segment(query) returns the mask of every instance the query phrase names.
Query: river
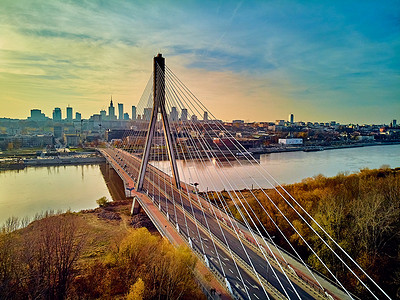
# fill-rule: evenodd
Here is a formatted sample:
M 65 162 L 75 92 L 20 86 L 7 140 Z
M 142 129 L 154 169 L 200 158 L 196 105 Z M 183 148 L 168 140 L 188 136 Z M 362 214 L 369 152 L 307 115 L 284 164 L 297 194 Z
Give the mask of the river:
M 77 166 L 28 167 L 23 170 L 9 170 L 0 172 L 0 226 L 8 217 L 13 216 L 21 218 L 26 217 L 32 218 L 36 213 L 40 213 L 47 210 L 60 210 L 65 211 L 69 209 L 75 211 L 97 207 L 96 200 L 104 196 L 111 200 L 111 197 L 100 169 L 100 165 L 80 165 Z
M 220 164 L 216 161 L 201 164 L 198 162 L 186 162 L 178 161 L 178 167 L 180 171 L 181 180 L 191 183 L 199 183 L 198 190 L 203 191 L 207 190 L 238 189 L 256 187 L 269 188 L 278 184 L 289 184 L 301 181 L 302 179 L 320 174 L 329 177 L 337 175 L 339 172 L 350 173 L 356 172 L 363 168 L 379 168 L 384 165 L 389 166 L 393 168 L 400 167 L 400 145 L 382 145 L 380 146 L 374 146 L 351 148 L 346 148 L 313 152 L 304 152 L 300 151 L 294 152 L 274 153 L 261 155 L 259 161 L 261 167 L 256 167 L 247 162 L 244 158 L 243 160 Z M 154 162 L 154 164 L 169 174 L 170 172 L 169 162 Z M 229 177 L 229 183 L 226 181 Z
M 363 168 L 378 168 L 383 165 L 387 165 L 393 168 L 400 167 L 400 145 L 386 145 L 369 147 L 329 150 L 314 152 L 298 152 L 263 154 L 260 158 L 260 167 L 254 167 L 244 161 L 220 164 L 216 161 L 203 164 L 196 162 L 178 162 L 182 180 L 193 183 L 198 182 L 200 190 L 215 190 L 250 187 L 256 188 L 258 184 L 267 188 L 276 184 L 268 174 L 272 174 L 279 183 L 291 183 L 298 182 L 305 178 L 321 174 L 332 177 L 340 172 L 356 172 Z M 21 170 L 4 171 L 0 172 L 0 226 L 9 216 L 26 217 L 32 217 L 36 214 L 49 209 L 58 210 L 65 210 L 70 209 L 74 211 L 97 207 L 96 200 L 103 196 L 112 199 L 101 171 L 99 165 L 85 165 L 81 166 L 32 167 Z M 168 162 L 156 162 L 154 163 L 166 172 L 170 171 Z M 229 185 L 221 177 L 229 178 Z M 266 179 L 271 180 L 269 184 Z

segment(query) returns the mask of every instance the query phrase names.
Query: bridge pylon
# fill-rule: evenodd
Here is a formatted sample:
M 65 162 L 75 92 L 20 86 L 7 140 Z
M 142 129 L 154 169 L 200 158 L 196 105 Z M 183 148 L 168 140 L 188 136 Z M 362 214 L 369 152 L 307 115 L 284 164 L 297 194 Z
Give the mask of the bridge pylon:
M 167 149 L 175 184 L 178 189 L 180 189 L 180 181 L 178 171 L 173 144 L 172 136 L 165 107 L 165 59 L 160 53 L 154 58 L 153 73 L 153 105 L 151 117 L 147 132 L 146 141 L 136 186 L 136 190 L 138 191 L 142 190 L 147 166 L 149 160 L 151 145 L 155 131 L 155 127 L 158 117 L 158 113 L 160 113 L 163 125 L 164 136 L 166 141 Z

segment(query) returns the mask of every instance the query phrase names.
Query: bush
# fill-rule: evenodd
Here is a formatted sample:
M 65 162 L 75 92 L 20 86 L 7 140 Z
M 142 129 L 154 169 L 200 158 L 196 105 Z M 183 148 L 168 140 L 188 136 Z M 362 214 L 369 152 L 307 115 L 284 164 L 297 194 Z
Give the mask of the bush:
M 107 197 L 104 196 L 102 197 L 97 200 L 96 199 L 96 203 L 100 206 L 98 207 L 106 207 L 109 202 L 107 198 Z

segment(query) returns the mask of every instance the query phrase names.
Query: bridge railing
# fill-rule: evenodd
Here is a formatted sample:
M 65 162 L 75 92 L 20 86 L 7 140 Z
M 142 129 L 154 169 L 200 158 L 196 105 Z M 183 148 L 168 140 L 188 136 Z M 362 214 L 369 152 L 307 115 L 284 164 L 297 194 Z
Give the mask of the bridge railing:
M 209 267 L 204 259 L 201 249 L 194 243 L 189 244 L 189 237 L 184 230 L 179 230 L 178 232 L 185 242 L 194 252 L 199 259 L 207 267 L 212 271 L 222 286 L 225 286 L 225 280 L 223 275 L 215 264 L 210 260 L 208 260 Z M 146 190 L 144 191 L 154 203 L 158 207 L 160 211 L 173 226 L 176 227 L 176 223 L 174 219 L 168 218 L 166 212 L 162 206 L 159 206 L 160 202 L 156 200 L 156 198 Z M 244 300 L 244 299 L 240 292 L 238 292 L 235 286 L 232 290 L 233 294 L 233 298 L 239 300 Z

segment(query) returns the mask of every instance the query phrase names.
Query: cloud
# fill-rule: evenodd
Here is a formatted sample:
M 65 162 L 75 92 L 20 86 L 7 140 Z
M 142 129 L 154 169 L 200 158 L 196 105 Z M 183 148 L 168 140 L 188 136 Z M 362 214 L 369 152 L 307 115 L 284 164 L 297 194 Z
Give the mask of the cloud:
M 0 15 L 0 41 L 1 87 L 5 92 L 0 99 L 1 104 L 18 97 L 29 103 L 34 100 L 50 112 L 56 102 L 60 106 L 68 104 L 84 107 L 84 118 L 98 111 L 111 93 L 118 99 L 134 104 L 140 97 L 152 68 L 151 58 L 160 50 L 167 58 L 167 63 L 182 74 L 182 81 L 188 80 L 193 88 L 213 106 L 218 103 L 224 105 L 233 104 L 240 109 L 224 110 L 219 104 L 214 107 L 226 119 L 246 118 L 250 120 L 285 118 L 289 110 L 312 119 L 333 118 L 339 120 L 343 107 L 359 108 L 363 115 L 355 110 L 354 118 L 388 119 L 398 106 L 400 90 L 399 69 L 400 65 L 399 8 L 395 1 L 388 1 L 383 4 L 374 1 L 354 2 L 336 1 L 332 3 L 289 1 L 191 1 L 179 3 L 172 1 L 21 1 L 3 0 Z M 363 108 L 376 105 L 376 98 L 389 107 L 381 117 Z M 7 115 L 17 114 L 11 106 L 7 106 Z M 351 121 L 344 118 L 340 121 Z

